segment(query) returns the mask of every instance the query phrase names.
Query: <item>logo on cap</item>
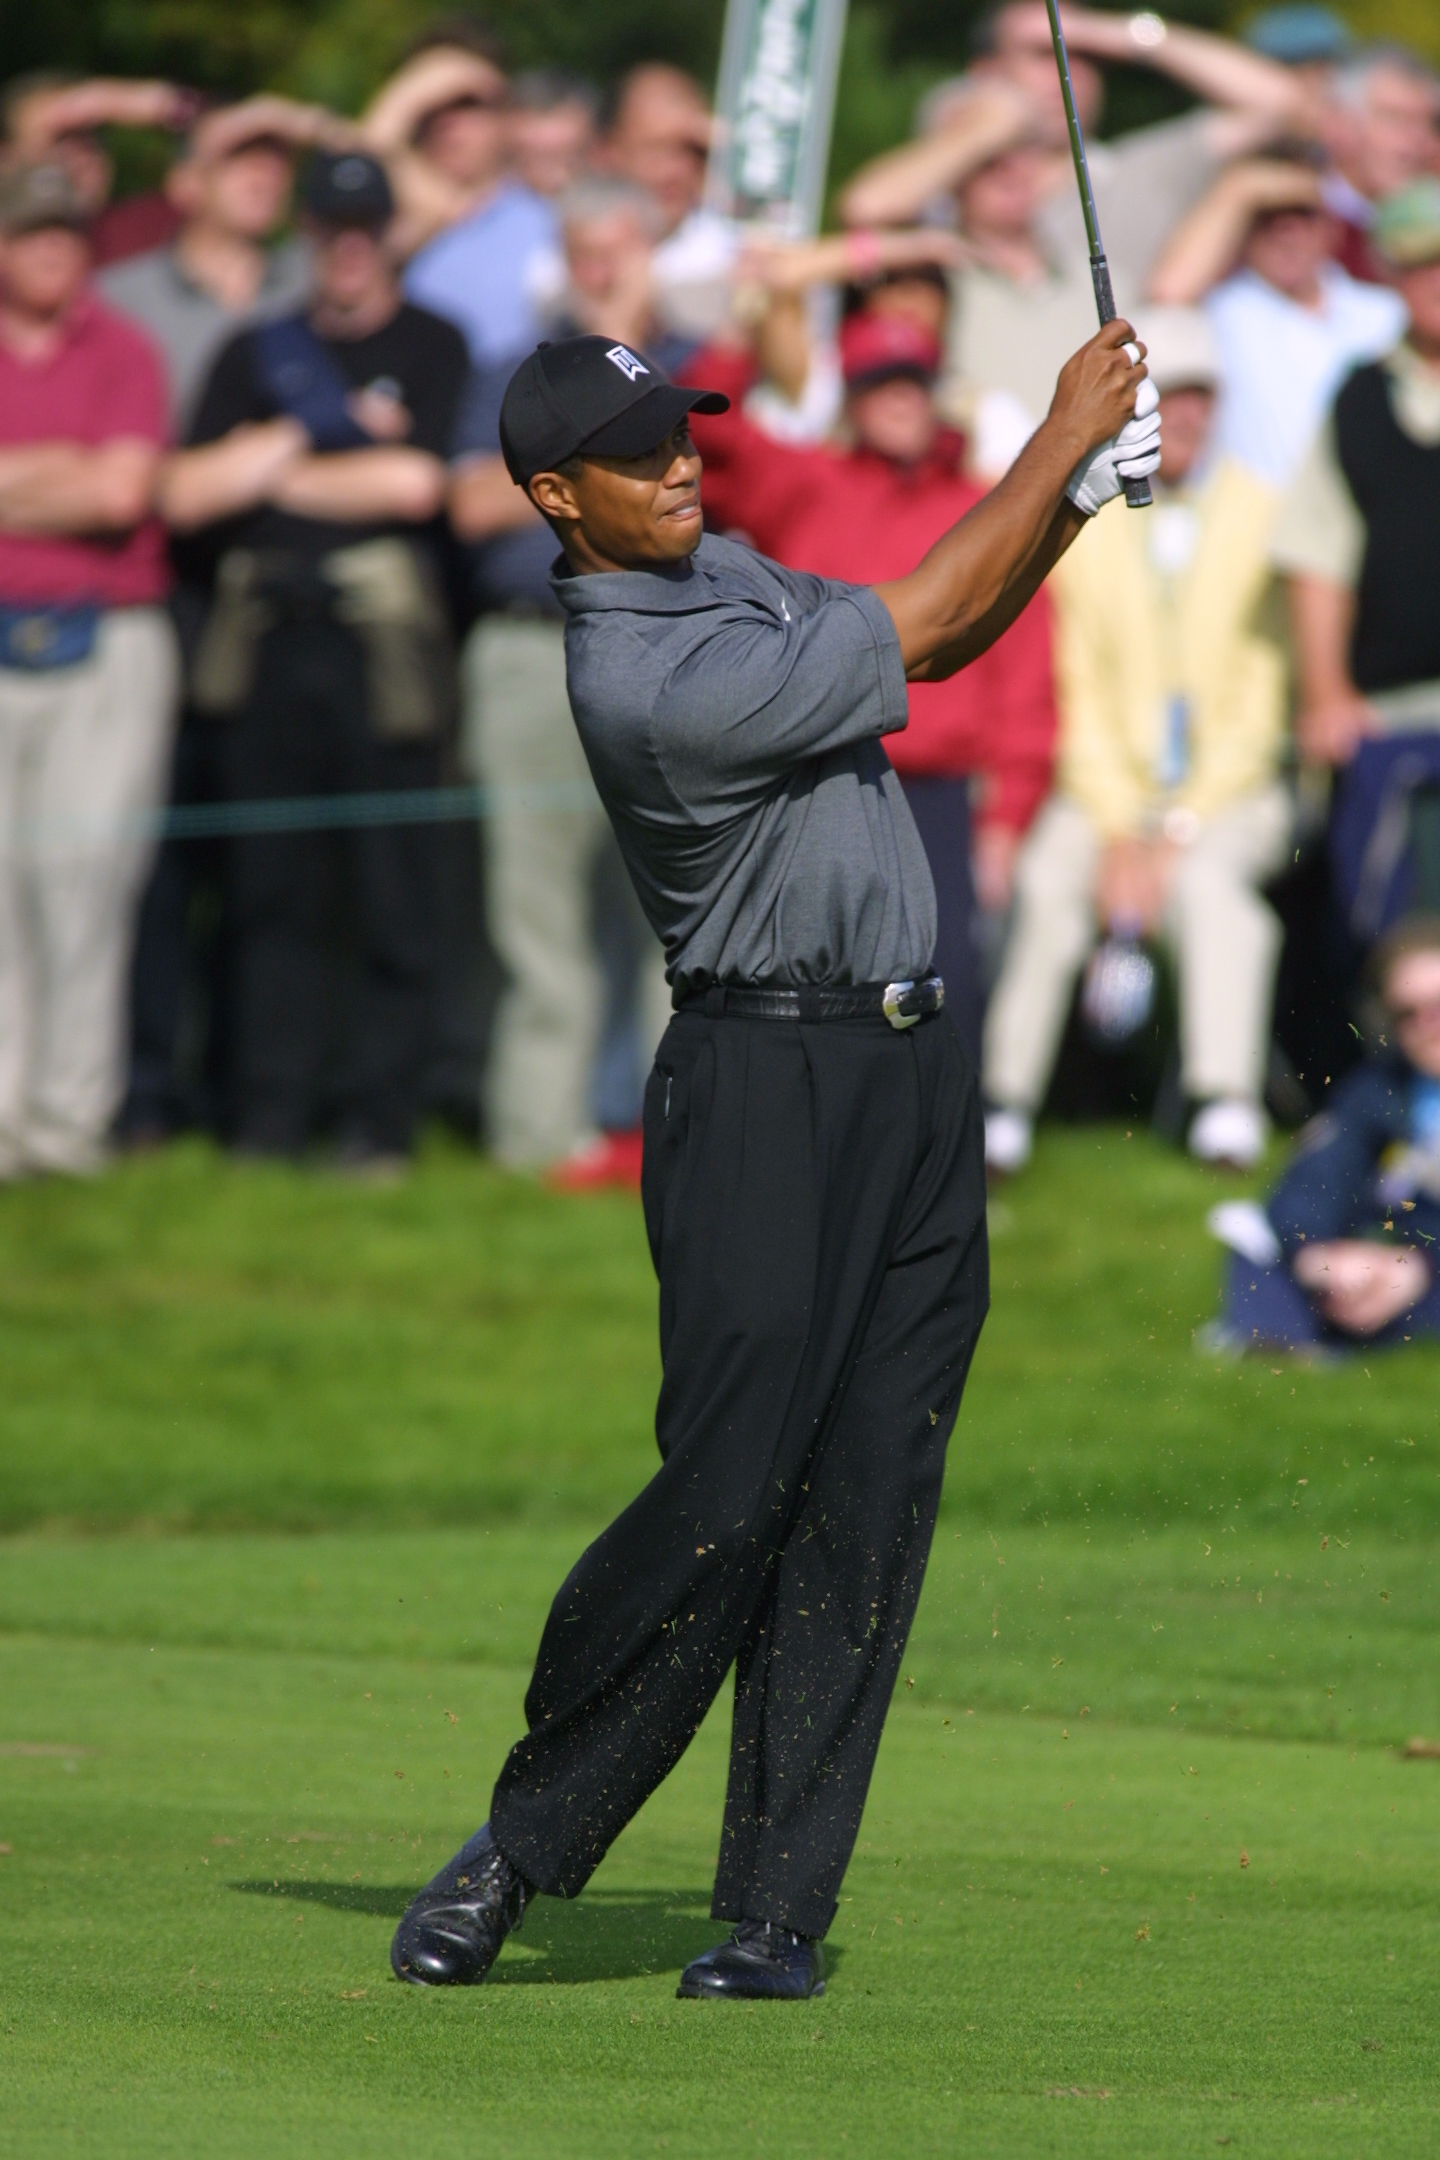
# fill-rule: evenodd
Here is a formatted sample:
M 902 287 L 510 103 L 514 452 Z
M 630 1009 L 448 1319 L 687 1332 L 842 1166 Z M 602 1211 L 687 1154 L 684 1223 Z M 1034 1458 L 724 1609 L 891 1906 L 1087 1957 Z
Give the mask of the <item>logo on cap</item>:
M 640 376 L 649 374 L 650 370 L 639 358 L 623 345 L 617 344 L 606 351 L 605 358 L 621 372 L 633 383 Z

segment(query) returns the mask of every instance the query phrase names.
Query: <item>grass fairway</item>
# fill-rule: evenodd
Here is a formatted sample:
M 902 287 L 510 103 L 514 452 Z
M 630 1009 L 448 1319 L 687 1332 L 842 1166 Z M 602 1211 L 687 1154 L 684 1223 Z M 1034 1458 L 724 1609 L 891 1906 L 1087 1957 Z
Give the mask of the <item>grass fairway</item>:
M 1440 1762 L 1400 1759 L 1397 1742 L 1440 1727 L 1434 1563 L 1440 1548 L 1439 1358 L 1428 1352 L 1316 1371 L 1197 1360 L 1190 1331 L 1211 1309 L 1216 1264 L 1199 1226 L 1215 1187 L 1137 1134 L 1049 1137 L 1034 1175 L 997 1212 L 994 1308 L 958 1432 L 933 1565 L 831 1947 L 827 1998 L 786 2010 L 675 2002 L 677 1968 L 717 1932 L 706 1914 L 722 1793 L 726 1705 L 574 1906 L 540 1902 L 484 1990 L 434 1997 L 391 1984 L 384 1953 L 404 1899 L 483 1815 L 549 1593 L 581 1544 L 650 1469 L 654 1292 L 633 1203 L 557 1201 L 441 1149 L 394 1195 L 237 1170 L 185 1148 L 89 1189 L 36 1186 L 0 1199 L 0 1874 L 1 2152 L 111 2155 L 740 2154 L 1432 2155 L 1440 2145 L 1440 1933 L 1434 1913 Z

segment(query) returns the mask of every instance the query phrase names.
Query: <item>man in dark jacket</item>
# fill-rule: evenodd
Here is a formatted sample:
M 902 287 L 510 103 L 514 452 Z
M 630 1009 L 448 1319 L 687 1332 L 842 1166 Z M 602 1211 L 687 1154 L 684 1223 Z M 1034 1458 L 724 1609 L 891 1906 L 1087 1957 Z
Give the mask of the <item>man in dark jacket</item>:
M 1440 1334 L 1440 949 L 1440 917 L 1415 916 L 1403 922 L 1378 946 L 1372 968 L 1385 1009 L 1384 1056 L 1362 1066 L 1337 1087 L 1332 1103 L 1304 1131 L 1294 1157 L 1262 1211 L 1234 1202 L 1213 1212 L 1210 1226 L 1233 1250 L 1222 1331 L 1227 1347 L 1323 1348 L 1357 1340 L 1407 1341 L 1420 1334 Z
M 244 331 L 221 351 L 200 400 L 188 447 L 170 461 L 161 489 L 167 518 L 215 558 L 216 596 L 191 672 L 191 700 L 217 723 L 223 792 L 234 804 L 418 791 L 435 786 L 454 693 L 453 660 L 433 542 L 467 358 L 455 327 L 402 300 L 386 242 L 394 206 L 385 172 L 374 159 L 351 152 L 316 158 L 303 202 L 316 270 L 312 308 Z M 273 828 L 243 833 L 230 844 L 227 901 L 234 944 L 236 1144 L 252 1154 L 298 1155 L 312 1137 L 335 980 L 327 939 L 334 903 L 332 848 L 319 811 L 312 829 L 286 829 L 290 813 L 277 811 Z M 432 841 L 424 827 L 374 819 L 345 830 L 361 978 L 349 1051 L 355 1076 L 337 1140 L 341 1165 L 360 1174 L 392 1175 L 410 1150 L 418 1108 L 433 960 Z
M 1408 309 L 1408 328 L 1391 354 L 1350 374 L 1288 497 L 1274 533 L 1273 559 L 1290 580 L 1301 699 L 1296 735 L 1303 758 L 1337 771 L 1330 825 L 1332 872 L 1349 931 L 1360 951 L 1408 910 L 1440 907 L 1434 862 L 1440 783 L 1440 614 L 1433 599 L 1440 569 L 1440 178 L 1417 182 L 1384 203 L 1372 237 Z

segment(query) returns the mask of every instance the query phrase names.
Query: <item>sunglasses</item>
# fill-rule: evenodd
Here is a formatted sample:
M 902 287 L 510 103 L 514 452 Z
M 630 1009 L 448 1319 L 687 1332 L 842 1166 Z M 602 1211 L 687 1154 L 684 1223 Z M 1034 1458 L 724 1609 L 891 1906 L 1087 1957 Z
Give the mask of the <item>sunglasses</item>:
M 1425 1020 L 1440 1021 L 1440 997 L 1413 1004 L 1395 1007 L 1391 1012 L 1392 1023 L 1397 1027 L 1408 1027 Z

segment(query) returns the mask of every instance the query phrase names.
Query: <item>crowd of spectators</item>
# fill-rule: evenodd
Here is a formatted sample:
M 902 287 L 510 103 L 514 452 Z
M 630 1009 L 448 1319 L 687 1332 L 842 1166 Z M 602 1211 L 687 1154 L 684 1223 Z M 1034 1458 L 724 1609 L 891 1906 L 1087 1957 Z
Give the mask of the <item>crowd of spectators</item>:
M 436 21 L 356 119 L 273 95 L 215 104 L 171 83 L 26 77 L 0 98 L 0 1173 L 94 1170 L 112 1149 L 206 1123 L 232 1148 L 391 1177 L 411 1153 L 453 970 L 457 881 L 438 876 L 441 824 L 458 782 L 478 787 L 484 938 L 501 978 L 476 1094 L 477 1127 L 500 1160 L 578 1183 L 635 1175 L 639 1085 L 669 1005 L 663 957 L 628 885 L 569 718 L 551 536 L 500 457 L 498 410 L 509 372 L 538 339 L 590 331 L 732 397 L 729 415 L 695 419 L 708 523 L 801 570 L 864 583 L 900 574 L 1007 469 L 1045 412 L 1059 365 L 1094 329 L 1093 295 L 1044 7 L 1010 0 L 977 22 L 969 66 L 925 97 L 912 137 L 849 178 L 825 238 L 787 242 L 737 225 L 707 189 L 713 118 L 701 86 L 658 62 L 601 87 L 555 68 L 511 75 L 499 40 L 473 17 Z M 948 1005 L 983 1074 L 991 1173 L 1021 1173 L 1076 1011 L 1112 1044 L 1146 1022 L 1163 953 L 1176 981 L 1178 1130 L 1200 1160 L 1253 1168 L 1276 1091 L 1277 889 L 1303 856 L 1322 865 L 1301 929 L 1344 1016 L 1368 955 L 1403 1051 L 1366 1070 L 1362 1114 L 1416 1156 L 1417 1193 L 1440 1189 L 1433 1047 L 1440 849 L 1440 76 L 1404 47 L 1360 43 L 1322 6 L 1275 6 L 1232 40 L 1139 14 L 1067 10 L 1072 69 L 1118 301 L 1147 341 L 1165 442 L 1150 514 L 1100 516 L 1000 644 L 954 682 L 912 688 L 910 729 L 888 745 L 934 868 Z M 1326 1340 L 1385 1303 L 1322 1281 L 1302 1206 L 1277 1198 L 1270 1246 L 1250 1216 L 1235 1230 L 1234 1329 L 1261 1337 L 1289 1295 Z M 1387 1327 L 1431 1296 L 1422 1206 L 1386 1200 L 1359 1140 L 1310 1145 L 1307 1192 L 1330 1178 L 1329 1266 L 1367 1221 L 1413 1255 L 1387 1278 Z M 1189 100 L 1182 117 L 1104 138 L 1105 69 L 1151 69 Z M 124 128 L 168 129 L 175 152 L 162 188 L 116 200 L 111 146 Z M 1284 1069 L 1279 1095 L 1334 1120 L 1325 1073 Z

